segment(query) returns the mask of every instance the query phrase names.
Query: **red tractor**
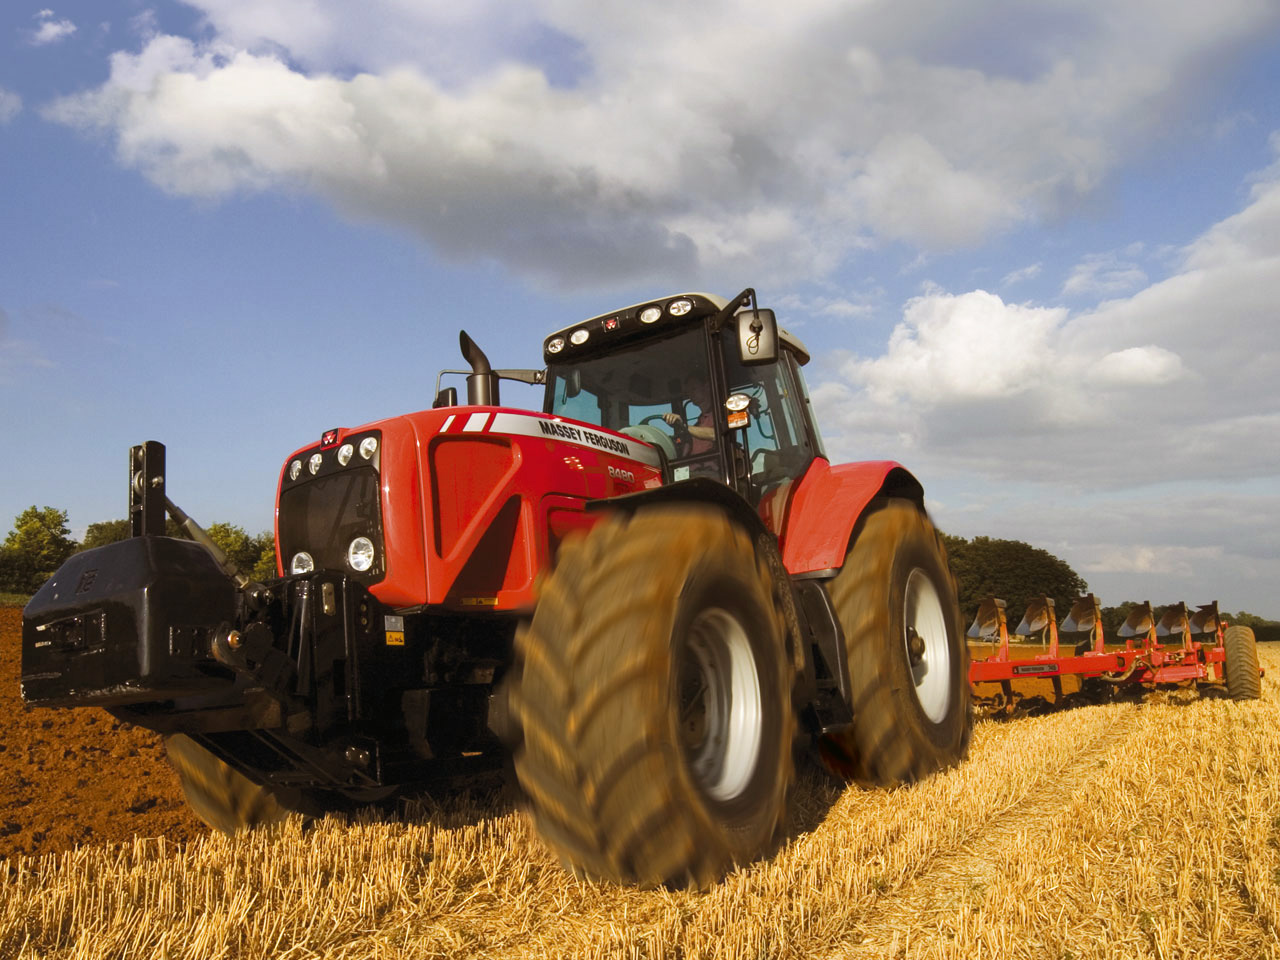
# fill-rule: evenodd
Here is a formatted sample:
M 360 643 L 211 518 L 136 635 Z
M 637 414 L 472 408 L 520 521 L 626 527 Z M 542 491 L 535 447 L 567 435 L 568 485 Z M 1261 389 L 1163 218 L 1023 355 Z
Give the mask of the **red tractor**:
M 495 370 L 464 332 L 468 403 L 446 388 L 429 410 L 333 431 L 285 458 L 275 508 L 278 578 L 259 584 L 240 573 L 164 493 L 164 447 L 152 441 L 130 452 L 130 539 L 72 556 L 24 610 L 22 691 L 27 702 L 52 706 L 103 706 L 119 718 L 162 732 L 194 811 L 212 826 L 230 831 L 287 815 L 379 801 L 504 765 L 509 756 L 544 840 L 566 861 L 591 875 L 628 882 L 702 884 L 770 850 L 783 825 L 798 747 L 814 747 L 841 774 L 873 785 L 914 781 L 963 757 L 971 729 L 967 657 L 952 577 L 917 480 L 896 462 L 828 463 L 801 373 L 809 354 L 747 290 L 731 300 L 689 293 L 626 307 L 568 327 L 544 340 L 545 370 Z M 546 385 L 542 413 L 499 406 L 500 379 Z M 195 541 L 164 536 L 166 511 L 185 526 Z

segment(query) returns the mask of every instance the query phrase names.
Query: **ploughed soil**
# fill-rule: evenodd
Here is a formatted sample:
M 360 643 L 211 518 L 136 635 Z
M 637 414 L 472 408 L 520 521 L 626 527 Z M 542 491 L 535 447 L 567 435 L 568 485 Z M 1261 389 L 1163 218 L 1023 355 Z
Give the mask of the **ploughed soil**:
M 21 609 L 0 606 L 0 857 L 60 852 L 81 844 L 98 844 L 128 840 L 137 835 L 182 841 L 192 839 L 210 832 L 187 808 L 175 773 L 167 763 L 160 736 L 142 728 L 128 728 L 99 708 L 51 709 L 25 705 L 20 696 Z

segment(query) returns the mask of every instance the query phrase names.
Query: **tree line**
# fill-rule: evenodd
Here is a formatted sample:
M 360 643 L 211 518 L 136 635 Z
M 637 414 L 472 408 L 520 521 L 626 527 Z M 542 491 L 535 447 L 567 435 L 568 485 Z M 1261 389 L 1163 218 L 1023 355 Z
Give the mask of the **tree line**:
M 966 630 L 982 600 L 992 595 L 1006 601 L 1010 632 L 1015 629 L 1031 599 L 1046 596 L 1053 599 L 1058 623 L 1065 617 L 1075 599 L 1088 593 L 1088 584 L 1066 562 L 1046 551 L 1023 542 L 978 536 L 970 540 L 942 534 L 949 561 L 957 582 L 958 598 Z M 1231 623 L 1253 627 L 1260 640 L 1280 640 L 1280 623 L 1243 611 L 1234 614 L 1220 610 Z M 1108 643 L 1118 637 L 1119 629 L 1138 602 L 1132 600 L 1101 608 L 1101 620 Z M 1170 605 L 1152 606 L 1156 622 L 1169 609 Z
M 98 522 L 87 526 L 83 541 L 71 538 L 67 511 L 48 506 L 39 508 L 33 505 L 16 516 L 12 527 L 0 548 L 0 593 L 31 595 L 74 553 L 126 539 L 130 536 L 130 525 L 127 519 Z M 248 534 L 242 527 L 217 521 L 206 528 L 210 536 L 242 570 L 259 580 L 276 577 L 274 541 L 272 533 Z M 182 528 L 169 518 L 166 531 L 169 536 L 190 539 Z
M 1088 592 L 1087 582 L 1059 557 L 1023 542 L 978 536 L 971 540 L 942 534 L 957 585 L 959 605 L 967 627 L 982 599 L 993 595 L 1005 600 L 1014 628 L 1032 597 L 1052 597 L 1060 622 L 1076 598 Z M 90 524 L 81 543 L 70 537 L 67 512 L 53 507 L 32 506 L 18 515 L 0 550 L 0 593 L 31 595 L 74 553 L 125 539 L 131 534 L 128 520 L 112 520 Z M 209 535 L 241 569 L 260 581 L 276 576 L 274 541 L 271 533 L 248 534 L 240 526 L 218 522 L 208 526 Z M 1269 639 L 1280 639 L 1280 623 L 1243 611 L 1233 614 L 1221 611 L 1234 623 L 1250 626 Z M 1136 603 L 1130 600 L 1101 610 L 1105 636 L 1113 639 Z M 185 532 L 170 519 L 166 523 L 168 536 L 187 538 Z M 1157 619 L 1169 608 L 1154 607 Z

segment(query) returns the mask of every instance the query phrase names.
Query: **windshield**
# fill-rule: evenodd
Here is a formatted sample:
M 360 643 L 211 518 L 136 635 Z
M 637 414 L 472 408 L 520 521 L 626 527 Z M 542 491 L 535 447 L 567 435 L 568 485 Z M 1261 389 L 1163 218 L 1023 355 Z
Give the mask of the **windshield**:
M 711 384 L 704 333 L 699 325 L 665 339 L 644 341 L 632 348 L 580 362 L 572 367 L 550 366 L 547 412 L 615 430 L 646 425 L 661 429 L 669 437 L 673 432 L 672 427 L 663 417 L 674 413 L 692 422 L 708 411 L 700 408 L 690 387 L 699 384 Z

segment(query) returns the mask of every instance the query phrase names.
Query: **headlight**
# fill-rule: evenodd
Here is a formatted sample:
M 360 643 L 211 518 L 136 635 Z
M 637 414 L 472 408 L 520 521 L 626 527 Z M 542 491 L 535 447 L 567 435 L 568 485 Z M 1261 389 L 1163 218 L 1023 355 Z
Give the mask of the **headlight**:
M 314 561 L 311 555 L 304 551 L 300 551 L 293 556 L 290 565 L 290 570 L 291 574 L 300 574 L 312 572 L 315 568 Z
M 682 316 L 690 312 L 693 306 L 692 302 L 687 299 L 678 299 L 671 302 L 668 306 L 668 312 L 673 316 Z
M 374 437 L 370 436 L 363 439 L 360 444 L 359 451 L 361 456 L 366 460 L 370 459 L 377 450 L 378 446 L 378 440 Z
M 358 572 L 364 572 L 370 569 L 374 560 L 374 546 L 369 538 L 361 536 L 356 538 L 350 543 L 347 553 L 347 560 L 352 569 Z
M 588 330 L 584 328 L 577 329 L 570 336 L 570 342 L 575 345 L 580 345 L 586 342 L 590 335 Z
M 641 311 L 639 318 L 642 323 L 650 324 L 655 322 L 660 319 L 662 312 L 660 308 L 656 306 L 650 306 Z
M 354 454 L 354 446 L 350 443 L 345 443 L 340 448 L 337 454 L 337 458 L 340 465 L 345 466 L 350 462 Z
M 556 354 L 562 351 L 565 345 L 565 341 L 563 337 L 555 337 L 548 342 L 547 346 L 547 350 L 549 353 Z
M 311 474 L 316 475 L 321 466 L 323 459 L 321 453 L 314 453 L 309 459 L 308 464 L 308 468 Z
M 302 463 L 300 460 L 296 460 L 291 463 L 288 473 L 290 480 L 296 480 L 300 474 L 302 469 Z

